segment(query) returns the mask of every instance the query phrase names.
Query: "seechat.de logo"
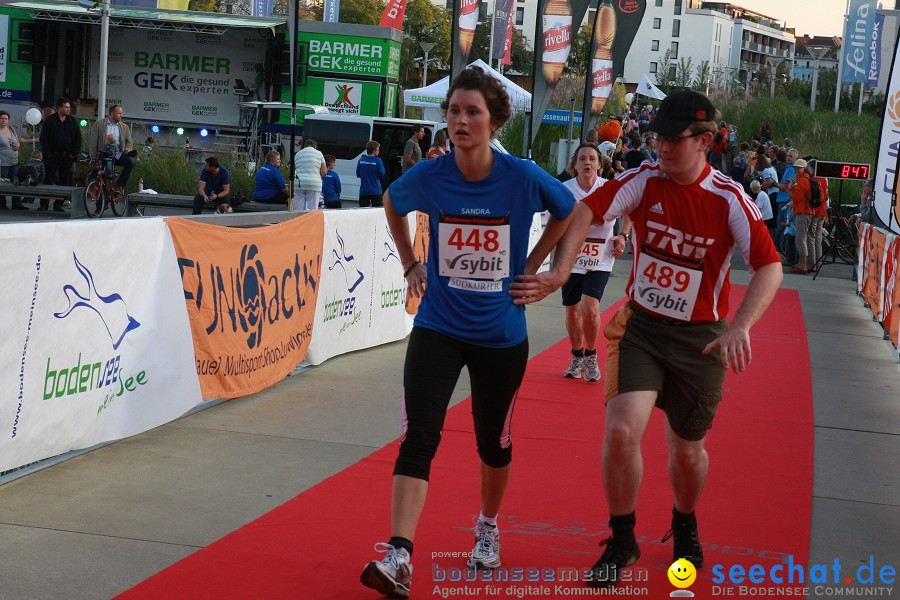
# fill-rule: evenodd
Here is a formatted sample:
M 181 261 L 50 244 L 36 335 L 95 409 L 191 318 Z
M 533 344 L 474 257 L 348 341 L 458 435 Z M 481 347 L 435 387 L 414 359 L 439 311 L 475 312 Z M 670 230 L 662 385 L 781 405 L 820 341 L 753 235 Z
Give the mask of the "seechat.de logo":
M 140 327 L 140 323 L 130 315 L 125 301 L 119 293 L 101 294 L 97 289 L 92 271 L 78 260 L 77 255 L 73 252 L 75 266 L 82 279 L 63 286 L 62 291 L 68 301 L 68 307 L 62 311 L 53 314 L 57 319 L 65 319 L 78 309 L 78 314 L 84 314 L 107 333 L 114 350 L 118 349 L 127 334 Z M 90 317 L 91 313 L 96 317 Z

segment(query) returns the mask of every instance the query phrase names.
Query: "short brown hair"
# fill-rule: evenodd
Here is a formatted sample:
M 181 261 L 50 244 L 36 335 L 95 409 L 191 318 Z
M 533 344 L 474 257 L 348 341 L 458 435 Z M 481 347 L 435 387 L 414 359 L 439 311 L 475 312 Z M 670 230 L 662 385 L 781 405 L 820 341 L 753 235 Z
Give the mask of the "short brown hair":
M 367 142 L 366 147 L 367 154 L 371 155 L 380 148 L 380 143 L 376 141 L 372 140 L 372 141 Z
M 323 156 L 326 163 L 326 165 L 331 164 L 335 164 L 336 162 L 336 157 L 331 154 L 327 154 Z
M 498 80 L 487 74 L 480 67 L 470 67 L 465 69 L 453 79 L 445 100 L 441 103 L 440 108 L 445 114 L 449 108 L 449 101 L 456 90 L 471 90 L 481 92 L 493 123 L 499 128 L 510 118 L 511 112 L 509 95 Z
M 599 149 L 596 145 L 588 142 L 580 144 L 572 155 L 569 163 L 568 168 L 574 172 L 575 167 L 578 154 L 582 149 L 587 148 L 591 149 L 596 152 L 598 159 L 598 168 L 602 163 L 602 154 Z

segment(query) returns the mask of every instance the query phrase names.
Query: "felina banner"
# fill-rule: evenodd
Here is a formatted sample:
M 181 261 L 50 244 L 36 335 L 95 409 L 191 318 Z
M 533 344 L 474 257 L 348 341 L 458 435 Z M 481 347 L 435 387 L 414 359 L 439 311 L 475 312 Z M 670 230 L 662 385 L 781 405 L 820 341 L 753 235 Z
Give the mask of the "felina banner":
M 231 398 L 252 394 L 280 381 L 304 359 L 311 340 L 321 274 L 324 217 L 322 211 L 315 211 L 280 224 L 256 228 L 229 228 L 177 218 L 166 218 L 174 242 L 196 358 L 196 370 L 204 398 Z
M 194 371 L 194 355 L 174 251 L 166 226 L 160 218 L 55 223 L 5 224 L 0 230 L 0 256 L 4 257 L 5 308 L 0 314 L 4 342 L 0 346 L 0 431 L 0 472 L 71 451 L 134 435 L 178 418 L 201 401 L 200 390 Z M 137 261 L 122 258 L 128 250 L 139 250 Z

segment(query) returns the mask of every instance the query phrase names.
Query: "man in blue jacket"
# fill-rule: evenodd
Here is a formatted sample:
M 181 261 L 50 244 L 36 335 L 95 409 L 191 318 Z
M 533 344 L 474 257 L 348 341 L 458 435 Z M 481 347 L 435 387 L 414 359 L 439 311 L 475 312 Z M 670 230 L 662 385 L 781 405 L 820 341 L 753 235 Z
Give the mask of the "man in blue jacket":
M 382 207 L 382 179 L 385 174 L 385 169 L 382 161 L 378 156 L 380 149 L 380 144 L 376 141 L 369 141 L 366 145 L 367 154 L 358 160 L 356 175 L 360 178 L 359 207 Z

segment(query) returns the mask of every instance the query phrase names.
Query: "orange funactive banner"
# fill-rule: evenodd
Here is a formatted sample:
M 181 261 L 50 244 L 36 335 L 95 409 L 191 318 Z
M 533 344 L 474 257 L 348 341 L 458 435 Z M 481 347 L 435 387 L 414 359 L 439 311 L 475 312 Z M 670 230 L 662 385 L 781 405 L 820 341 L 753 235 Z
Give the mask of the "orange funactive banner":
M 898 309 L 898 301 L 900 301 L 900 288 L 897 284 L 897 279 L 900 275 L 900 261 L 900 236 L 890 236 L 884 268 L 884 275 L 885 299 L 883 311 L 884 316 L 883 325 L 887 331 L 891 341 L 896 348 L 898 344 L 898 330 L 900 330 L 900 309 Z
M 229 228 L 176 218 L 166 219 L 174 242 L 192 333 L 197 370 L 203 398 L 233 398 L 257 392 L 281 380 L 305 358 L 312 334 L 320 278 L 324 225 L 323 212 L 316 211 L 280 224 L 257 228 Z
M 887 240 L 887 235 L 882 231 L 872 228 L 871 234 L 868 236 L 867 247 L 865 254 L 862 295 L 865 301 L 870 307 L 875 318 L 879 320 L 882 318 L 883 284 L 882 280 L 883 266 L 885 255 L 885 247 Z

